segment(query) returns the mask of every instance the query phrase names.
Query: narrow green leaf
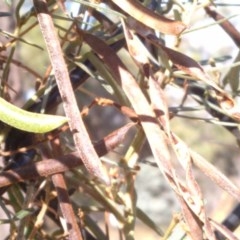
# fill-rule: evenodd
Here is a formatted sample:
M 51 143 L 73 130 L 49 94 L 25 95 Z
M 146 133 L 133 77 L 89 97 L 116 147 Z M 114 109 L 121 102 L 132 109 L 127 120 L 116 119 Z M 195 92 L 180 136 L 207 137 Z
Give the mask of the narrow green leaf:
M 67 118 L 62 116 L 58 116 L 45 114 L 34 113 L 26 111 L 11 104 L 2 98 L 0 98 L 0 120 L 9 125 L 18 129 L 29 132 L 40 133 L 45 133 L 53 130 L 59 127 L 65 123 L 67 122 Z

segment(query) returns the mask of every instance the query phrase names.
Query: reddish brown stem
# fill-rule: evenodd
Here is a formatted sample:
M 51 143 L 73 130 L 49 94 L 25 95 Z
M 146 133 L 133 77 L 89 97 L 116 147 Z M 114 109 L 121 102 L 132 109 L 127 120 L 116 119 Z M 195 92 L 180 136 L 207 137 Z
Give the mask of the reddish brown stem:
M 79 157 L 77 151 L 66 155 L 53 159 L 44 160 L 36 163 L 31 163 L 26 166 L 13 170 L 6 171 L 0 174 L 0 187 L 8 186 L 14 183 L 18 182 L 22 182 L 31 179 L 35 179 L 41 177 L 46 177 L 50 175 L 67 171 L 75 167 L 82 165 L 82 161 Z M 130 123 L 117 130 L 107 136 L 103 139 L 93 144 L 98 155 L 99 156 L 103 156 L 109 151 L 115 148 L 118 144 L 122 142 L 128 131 L 132 126 L 137 125 L 134 123 Z
M 63 173 L 57 173 L 52 176 L 52 181 L 57 192 L 57 196 L 60 208 L 63 216 L 67 224 L 67 227 L 69 235 L 69 239 L 75 240 L 76 239 L 82 240 L 83 239 L 80 231 L 80 227 L 77 222 L 68 193 L 67 187 L 65 181 Z M 60 141 L 59 138 L 55 138 L 52 142 L 51 140 L 52 152 L 53 156 L 54 156 L 61 154 L 62 156 L 62 149 L 60 145 Z

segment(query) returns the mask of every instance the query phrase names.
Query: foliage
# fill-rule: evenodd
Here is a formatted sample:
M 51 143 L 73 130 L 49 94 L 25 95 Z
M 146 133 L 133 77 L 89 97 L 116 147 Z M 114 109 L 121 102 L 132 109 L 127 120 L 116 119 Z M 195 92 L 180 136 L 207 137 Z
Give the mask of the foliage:
M 239 79 L 238 74 L 238 56 L 226 75 L 221 79 L 221 70 L 215 66 L 218 60 L 212 61 L 209 72 L 189 54 L 181 53 L 182 37 L 190 32 L 200 30 L 189 28 L 194 14 L 201 10 L 214 19 L 215 23 L 220 25 L 239 48 L 240 42 L 240 34 L 228 20 L 219 14 L 211 1 L 145 1 L 130 0 L 86 1 L 72 1 L 79 10 L 78 15 L 70 14 L 65 1 L 57 1 L 33 0 L 33 7 L 24 12 L 24 0 L 7 2 L 15 11 L 11 17 L 15 19 L 14 29 L 1 29 L 2 44 L 1 49 L 1 97 L 17 105 L 23 104 L 23 110 L 1 112 L 2 119 L 10 125 L 2 124 L 1 140 L 4 147 L 1 152 L 5 165 L 0 175 L 1 198 L 0 203 L 6 217 L 0 221 L 10 227 L 7 239 L 111 239 L 112 219 L 114 219 L 120 239 L 135 239 L 134 233 L 138 219 L 163 239 L 223 239 L 237 239 L 231 230 L 224 228 L 218 219 L 212 219 L 205 203 L 206 198 L 196 177 L 194 169 L 203 174 L 233 198 L 240 202 L 240 190 L 216 167 L 191 148 L 181 138 L 192 138 L 187 125 L 183 123 L 180 137 L 173 129 L 171 122 L 180 117 L 191 119 L 197 125 L 199 120 L 219 126 L 233 134 L 239 144 L 238 124 L 240 114 L 235 98 L 238 94 Z M 140 171 L 139 162 L 145 139 L 148 143 L 154 160 L 153 165 L 159 168 L 167 184 L 169 191 L 173 191 L 181 210 L 178 215 L 173 216 L 168 228 L 160 227 L 145 213 L 138 207 L 135 183 Z M 48 133 L 42 130 L 48 124 L 43 121 L 44 114 L 58 115 L 62 112 L 66 116 L 68 123 Z M 173 94 L 180 89 L 182 95 L 176 98 L 175 107 L 169 105 L 169 91 Z M 164 40 L 167 35 L 174 35 L 175 47 L 165 46 Z M 31 128 L 33 118 L 40 128 L 39 134 L 34 134 L 36 127 Z M 9 17 L 10 12 L 1 12 L 0 17 L 4 19 Z M 177 228 L 181 229 L 181 234 L 174 235 Z M 101 221 L 97 222 L 96 211 L 101 217 Z M 23 126 L 22 131 L 9 125 L 16 127 Z M 57 123 L 51 130 L 61 125 Z M 34 96 L 28 97 L 33 90 Z M 202 145 L 200 138 L 198 146 Z

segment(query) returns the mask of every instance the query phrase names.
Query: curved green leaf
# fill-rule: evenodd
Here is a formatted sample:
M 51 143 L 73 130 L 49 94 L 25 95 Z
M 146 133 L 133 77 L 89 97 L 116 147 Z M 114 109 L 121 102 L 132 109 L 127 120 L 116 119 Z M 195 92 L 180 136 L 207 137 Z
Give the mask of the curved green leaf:
M 36 133 L 45 133 L 53 130 L 59 127 L 65 123 L 67 122 L 67 118 L 62 116 L 59 116 L 44 114 L 35 113 L 26 111 L 13 105 L 2 98 L 0 98 L 0 121 L 1 121 L 11 126 L 24 131 Z

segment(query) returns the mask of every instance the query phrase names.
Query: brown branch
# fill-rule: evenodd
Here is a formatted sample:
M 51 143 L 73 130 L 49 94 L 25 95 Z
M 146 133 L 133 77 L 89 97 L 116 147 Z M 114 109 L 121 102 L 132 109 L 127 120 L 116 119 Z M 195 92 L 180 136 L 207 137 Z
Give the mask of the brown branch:
M 66 220 L 67 226 L 69 233 L 69 239 L 74 240 L 76 239 L 81 240 L 83 239 L 80 230 L 80 226 L 77 224 L 76 217 L 73 210 L 68 193 L 66 184 L 63 175 L 60 173 L 52 176 L 52 180 L 54 184 L 55 188 L 57 192 L 57 195 L 61 211 L 65 220 Z
M 65 113 L 69 120 L 69 124 L 78 153 L 82 160 L 85 166 L 90 173 L 98 177 L 104 181 L 108 183 L 108 178 L 102 167 L 100 160 L 97 155 L 93 147 L 86 129 L 80 114 L 71 84 L 68 72 L 63 56 L 62 51 L 54 26 L 51 16 L 49 14 L 47 3 L 45 0 L 33 0 L 34 6 L 36 10 L 40 28 L 42 32 L 48 51 L 54 73 L 61 97 L 63 101 L 63 105 Z
M 82 160 L 78 157 L 78 153 L 76 151 L 74 152 L 55 159 L 51 159 L 45 160 L 35 163 L 28 164 L 28 165 L 23 167 L 12 170 L 5 171 L 0 174 L 0 187 L 2 187 L 10 185 L 17 182 L 22 182 L 31 179 L 35 179 L 41 177 L 46 177 L 53 174 L 67 171 L 82 164 Z
M 83 240 L 82 235 L 80 231 L 80 227 L 77 222 L 69 196 L 66 184 L 63 173 L 57 173 L 52 176 L 52 181 L 57 192 L 57 196 L 60 208 L 63 216 L 67 224 L 67 227 L 69 235 L 69 239 L 73 239 L 72 240 L 76 239 Z M 60 141 L 59 138 L 55 138 L 52 142 L 51 140 L 52 151 L 53 155 L 62 154 L 62 149 L 60 145 Z
M 26 166 L 12 170 L 5 171 L 0 174 L 0 187 L 8 186 L 14 183 L 18 182 L 22 182 L 31 179 L 35 179 L 41 177 L 46 177 L 58 173 L 64 172 L 76 167 L 82 165 L 82 160 L 80 159 L 77 151 L 76 151 L 69 154 L 53 159 L 44 160 L 36 163 L 31 163 Z M 121 128 L 116 130 L 107 136 L 103 139 L 95 143 L 94 144 L 95 149 L 98 155 L 98 156 L 102 156 L 111 150 L 115 148 L 118 144 L 122 142 L 128 131 L 131 127 L 137 125 L 134 123 L 129 123 Z

